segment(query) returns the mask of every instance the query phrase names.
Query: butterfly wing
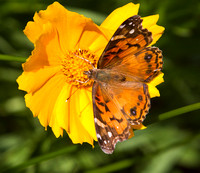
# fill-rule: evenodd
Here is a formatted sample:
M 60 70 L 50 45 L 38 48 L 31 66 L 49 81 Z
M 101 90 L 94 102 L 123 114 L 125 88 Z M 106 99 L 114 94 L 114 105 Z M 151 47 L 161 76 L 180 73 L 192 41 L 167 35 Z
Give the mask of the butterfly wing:
M 118 106 L 114 103 L 112 98 L 111 96 L 101 84 L 94 82 L 93 87 L 93 106 L 94 116 L 95 126 L 98 142 L 101 148 L 105 153 L 110 154 L 114 151 L 116 143 L 120 141 L 120 142 L 125 140 L 128 139 L 129 135 L 129 131 L 130 127 L 127 120 L 126 119 L 123 115 Z
M 95 120 L 95 125 L 98 141 L 101 148 L 105 153 L 112 153 L 117 142 L 127 140 L 130 134 L 131 125 L 137 125 L 141 124 L 149 110 L 150 106 L 150 98 L 147 83 L 153 80 L 161 71 L 163 62 L 162 59 L 162 53 L 157 47 L 148 47 L 152 41 L 152 34 L 147 29 L 143 29 L 142 24 L 142 19 L 138 15 L 131 17 L 121 24 L 115 33 L 112 37 L 100 58 L 97 65 L 97 69 L 110 70 L 110 79 L 115 78 L 103 84 L 96 79 L 93 86 L 93 105 Z
M 104 86 L 99 83 L 95 82 L 93 86 L 93 102 L 94 118 L 96 131 L 98 142 L 101 148 L 105 153 L 110 154 L 114 151 L 117 142 L 121 142 L 129 138 L 130 134 L 131 125 L 137 125 L 141 124 L 149 110 L 150 106 L 150 97 L 148 91 L 148 87 L 146 84 L 136 83 L 131 83 L 131 85 L 118 87 L 120 86 L 104 85 Z
M 152 41 L 152 34 L 147 29 L 143 29 L 142 24 L 142 19 L 137 15 L 132 17 L 131 17 L 122 23 L 112 37 L 101 56 L 98 62 L 97 68 L 102 69 L 112 69 L 118 71 L 127 75 L 127 76 L 131 76 L 138 80 L 142 82 L 149 82 L 155 78 L 160 72 L 162 68 L 163 62 L 162 58 L 163 58 L 161 50 L 156 47 L 147 47 Z
M 115 86 L 110 85 L 107 89 L 107 91 L 111 96 L 112 94 L 112 99 L 116 104 L 123 115 L 127 120 L 130 125 L 140 125 L 146 117 L 146 115 L 149 111 L 150 107 L 150 97 L 148 89 L 148 85 L 143 83 L 137 82 L 125 82 L 122 84 L 118 83 L 118 86 L 114 85 Z
M 127 56 L 127 55 L 132 54 L 132 55 L 146 47 L 152 42 L 152 33 L 147 30 L 148 29 L 143 29 L 142 24 L 142 19 L 137 15 L 136 15 L 129 18 L 121 24 L 112 37 L 107 45 L 100 58 L 98 62 L 97 68 L 101 69 L 104 68 L 109 68 L 113 66 L 117 63 L 120 63 L 120 59 L 122 59 Z
M 117 65 L 112 67 L 113 72 L 114 71 L 118 71 L 128 77 L 133 78 L 138 81 L 145 83 L 147 83 L 151 81 L 161 72 L 163 65 L 163 58 L 161 50 L 160 50 L 156 47 L 147 47 L 138 52 L 133 55 L 129 55 L 123 58 L 121 62 Z

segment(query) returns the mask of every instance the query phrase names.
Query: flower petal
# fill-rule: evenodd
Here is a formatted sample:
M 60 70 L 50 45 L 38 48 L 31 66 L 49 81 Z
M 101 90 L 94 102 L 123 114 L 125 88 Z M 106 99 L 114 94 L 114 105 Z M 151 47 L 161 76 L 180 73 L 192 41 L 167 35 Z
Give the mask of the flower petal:
M 55 106 L 52 115 L 53 115 L 50 121 L 49 126 L 52 127 L 54 134 L 59 136 L 59 127 L 66 130 L 73 142 L 74 143 L 80 143 L 87 142 L 91 144 L 92 146 L 93 142 L 93 139 L 96 139 L 96 134 L 94 126 L 94 121 L 92 109 L 91 91 L 85 91 L 85 89 L 78 89 L 77 91 L 77 88 L 68 84 L 65 84 L 61 91 L 55 104 Z M 67 101 L 65 100 L 69 97 Z
M 84 93 L 84 89 L 77 89 L 76 87 L 72 87 L 71 92 L 72 94 L 69 100 L 68 101 L 68 108 L 70 111 L 69 115 L 70 126 L 69 131 L 68 133 L 74 144 L 75 143 L 89 142 L 92 146 L 93 142 L 93 138 L 96 136 L 95 131 L 94 125 L 94 121 L 91 103 L 91 94 L 89 97 Z M 82 113 L 85 112 L 85 111 L 88 113 Z M 87 112 L 88 111 L 89 109 L 89 112 Z M 89 127 L 86 126 L 91 126 Z M 92 137 L 91 135 L 92 133 Z
M 160 95 L 159 91 L 155 86 L 148 84 L 149 88 L 149 93 L 151 98 L 156 97 L 160 97 Z
M 38 38 L 43 34 L 43 24 L 45 24 L 44 22 L 39 20 L 41 18 L 38 15 L 38 13 L 35 13 L 34 18 L 34 20 L 35 22 L 32 21 L 28 22 L 24 30 L 24 33 L 32 43 L 35 43 Z M 38 21 L 37 19 L 38 17 Z
M 57 2 L 52 3 L 54 4 L 47 6 L 49 7 L 45 10 L 41 10 L 38 14 L 37 12 L 34 17 L 34 22 L 29 22 L 27 26 L 24 31 L 24 32 L 30 40 L 34 43 L 36 42 L 36 41 L 43 32 L 44 26 L 48 22 L 52 24 L 55 28 L 57 32 L 59 38 L 61 50 L 65 53 L 67 49 L 70 50 L 74 50 L 80 38 L 87 23 L 92 23 L 95 25 L 91 20 L 91 19 L 84 17 L 84 16 L 74 12 L 69 11 Z M 34 29 L 34 32 L 31 31 Z
M 97 140 L 96 135 L 95 127 L 94 124 L 93 107 L 92 102 L 93 104 L 92 99 L 92 88 L 89 89 L 91 90 L 85 89 L 80 89 L 79 98 L 79 104 L 81 112 L 80 119 L 80 120 L 82 123 L 84 127 L 93 138 L 93 139 Z
M 145 126 L 141 123 L 142 124 L 136 125 L 132 125 L 133 130 L 134 129 L 141 130 L 148 128 Z
M 87 50 L 90 46 L 94 42 L 98 39 L 99 39 L 99 36 L 105 43 L 106 44 L 107 44 L 107 40 L 105 35 L 103 33 L 100 27 L 92 22 L 93 21 L 88 21 L 85 26 L 84 28 L 84 32 L 82 34 L 77 46 L 76 45 L 76 49 L 85 49 Z M 101 45 L 100 43 L 99 45 Z
M 153 15 L 146 17 L 142 18 L 143 20 L 142 24 L 143 28 L 147 28 L 148 30 L 152 32 L 153 41 L 152 41 L 151 45 L 155 44 L 160 37 L 161 37 L 163 33 L 165 28 L 161 26 L 157 25 L 156 24 L 159 18 L 159 15 Z
M 165 29 L 164 27 L 156 25 L 153 26 L 148 29 L 152 32 L 153 39 L 152 43 L 149 45 L 151 45 L 155 44 L 162 35 Z
M 65 83 L 63 87 L 60 91 L 56 101 L 53 109 L 51 118 L 49 122 L 49 126 L 52 127 L 52 130 L 57 138 L 58 137 L 60 136 L 60 129 L 63 129 L 69 132 L 70 125 L 69 118 L 70 111 L 68 107 L 67 98 L 71 97 L 70 96 L 70 94 L 71 84 Z
M 106 40 L 105 37 L 101 36 L 96 39 L 95 40 L 88 48 L 90 48 L 88 49 L 92 51 L 90 52 L 92 52 L 99 58 L 100 57 L 108 42 L 107 38 Z
M 58 98 L 59 94 L 63 87 L 65 83 L 65 81 L 66 75 L 65 77 L 62 73 L 54 75 L 52 78 L 51 78 L 37 91 L 33 93 L 27 94 L 25 96 L 26 106 L 29 107 L 35 117 L 38 116 L 39 119 L 41 124 L 45 127 L 49 124 L 51 117 L 52 119 L 52 114 L 55 104 L 55 103 Z
M 26 71 L 22 73 L 22 75 L 18 77 L 17 82 L 19 85 L 19 89 L 22 90 L 27 91 L 28 93 L 37 91 L 41 87 L 53 76 L 59 71 L 60 71 L 60 67 L 58 66 L 49 66 L 51 67 L 46 66 L 46 67 L 40 69 L 36 71 L 34 71 L 26 72 Z
M 35 44 L 35 48 L 32 52 L 32 54 L 23 65 L 23 70 L 27 72 L 30 71 L 34 71 L 41 68 L 44 68 L 44 66 L 60 66 L 63 58 L 64 58 L 64 55 L 60 48 L 59 39 L 56 31 L 52 24 L 48 23 L 44 25 L 45 28 L 42 35 L 40 37 L 36 42 Z
M 53 4 L 48 7 L 46 11 L 41 11 L 40 14 L 43 19 L 46 20 L 50 21 L 56 28 L 58 33 L 59 33 L 60 45 L 61 46 L 63 51 L 65 52 L 66 48 L 69 50 L 73 50 L 78 42 L 82 33 L 87 22 L 91 23 L 91 19 L 85 17 L 79 14 L 74 12 L 70 12 L 57 2 L 54 2 Z
M 117 29 L 125 20 L 134 15 L 137 15 L 138 13 L 139 8 L 139 4 L 128 3 L 128 4 L 123 6 L 123 7 L 118 8 L 111 13 L 104 21 L 100 26 L 101 28 L 108 29 L 110 32 L 109 37 L 111 37 Z
M 37 40 L 35 44 L 35 48 L 32 53 L 32 54 L 22 66 L 24 71 L 22 75 L 17 79 L 18 85 L 19 83 L 19 88 L 28 92 L 34 92 L 38 89 L 50 78 L 57 72 L 62 69 L 61 68 L 61 63 L 64 56 L 60 49 L 60 48 L 57 35 L 55 30 L 51 24 L 46 22 L 44 31 L 42 36 Z
M 163 75 L 164 77 L 164 73 L 160 73 L 155 79 L 154 77 L 154 80 L 149 83 L 148 82 L 149 89 L 149 93 L 151 98 L 154 97 L 159 97 L 160 95 L 159 90 L 155 87 L 158 85 L 163 82 L 164 82 Z
M 161 72 L 157 77 L 153 79 L 154 80 L 150 82 L 150 84 L 156 86 L 164 82 L 163 75 L 164 77 L 164 73 Z

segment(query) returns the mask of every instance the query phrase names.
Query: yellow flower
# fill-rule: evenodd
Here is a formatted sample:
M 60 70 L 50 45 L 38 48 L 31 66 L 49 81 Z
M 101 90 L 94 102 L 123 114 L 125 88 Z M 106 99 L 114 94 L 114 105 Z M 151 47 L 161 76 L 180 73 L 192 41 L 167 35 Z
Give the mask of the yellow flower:
M 83 71 L 87 71 L 96 65 L 101 54 L 112 35 L 122 22 L 128 18 L 138 13 L 139 4 L 130 3 L 122 7 L 117 9 L 110 14 L 100 26 L 93 23 L 91 19 L 85 17 L 74 12 L 70 12 L 56 1 L 45 10 L 34 14 L 34 21 L 28 22 L 24 32 L 28 38 L 34 45 L 34 49 L 31 55 L 22 66 L 24 71 L 17 81 L 19 85 L 19 89 L 27 92 L 25 99 L 26 105 L 33 113 L 34 117 L 38 117 L 41 124 L 45 127 L 50 126 L 56 137 L 63 136 L 63 129 L 67 132 L 73 143 L 80 143 L 87 142 L 93 145 L 93 140 L 97 140 L 95 131 L 92 105 L 91 82 L 85 83 L 80 83 L 87 80 L 87 76 L 83 75 Z M 163 27 L 156 25 L 158 19 L 158 15 L 143 18 L 143 26 L 153 33 L 153 44 L 158 40 L 164 30 Z M 155 86 L 163 81 L 162 74 L 149 84 L 151 97 L 160 95 Z M 143 129 L 142 125 L 135 129 Z M 89 63 L 83 59 L 86 59 L 92 63 Z

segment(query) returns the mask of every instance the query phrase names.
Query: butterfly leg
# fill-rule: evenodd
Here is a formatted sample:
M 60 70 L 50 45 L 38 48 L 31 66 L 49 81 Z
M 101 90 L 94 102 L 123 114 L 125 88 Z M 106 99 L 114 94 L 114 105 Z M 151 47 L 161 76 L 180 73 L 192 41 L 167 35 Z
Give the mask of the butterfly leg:
M 82 84 L 86 83 L 91 79 L 89 79 L 85 81 L 76 80 L 74 81 L 81 83 Z

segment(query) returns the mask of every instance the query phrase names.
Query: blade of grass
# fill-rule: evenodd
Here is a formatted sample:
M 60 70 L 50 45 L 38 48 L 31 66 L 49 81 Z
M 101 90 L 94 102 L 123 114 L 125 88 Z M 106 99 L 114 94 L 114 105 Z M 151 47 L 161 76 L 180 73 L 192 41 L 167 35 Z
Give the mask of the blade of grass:
M 159 120 L 163 120 L 171 118 L 182 114 L 190 112 L 196 110 L 200 109 L 200 102 L 198 103 L 192 104 L 187 106 L 176 109 L 165 113 L 163 113 L 158 116 Z
M 45 161 L 56 157 L 60 155 L 67 154 L 68 154 L 77 150 L 77 146 L 74 145 L 69 147 L 63 148 L 61 149 L 53 152 L 42 155 L 29 160 L 21 164 L 11 168 L 9 168 L 3 171 L 4 173 L 17 172 L 22 171 L 20 170 L 24 169 L 29 166 L 32 165 L 40 163 L 43 161 Z
M 25 62 L 27 58 L 22 57 L 18 57 L 9 55 L 6 55 L 0 54 L 0 60 L 7 61 L 21 62 Z
M 102 173 L 111 172 L 118 171 L 125 168 L 130 167 L 132 165 L 133 165 L 134 160 L 132 159 L 125 159 L 127 160 L 123 160 L 115 163 L 112 163 L 103 167 L 94 169 L 86 172 L 87 173 Z

